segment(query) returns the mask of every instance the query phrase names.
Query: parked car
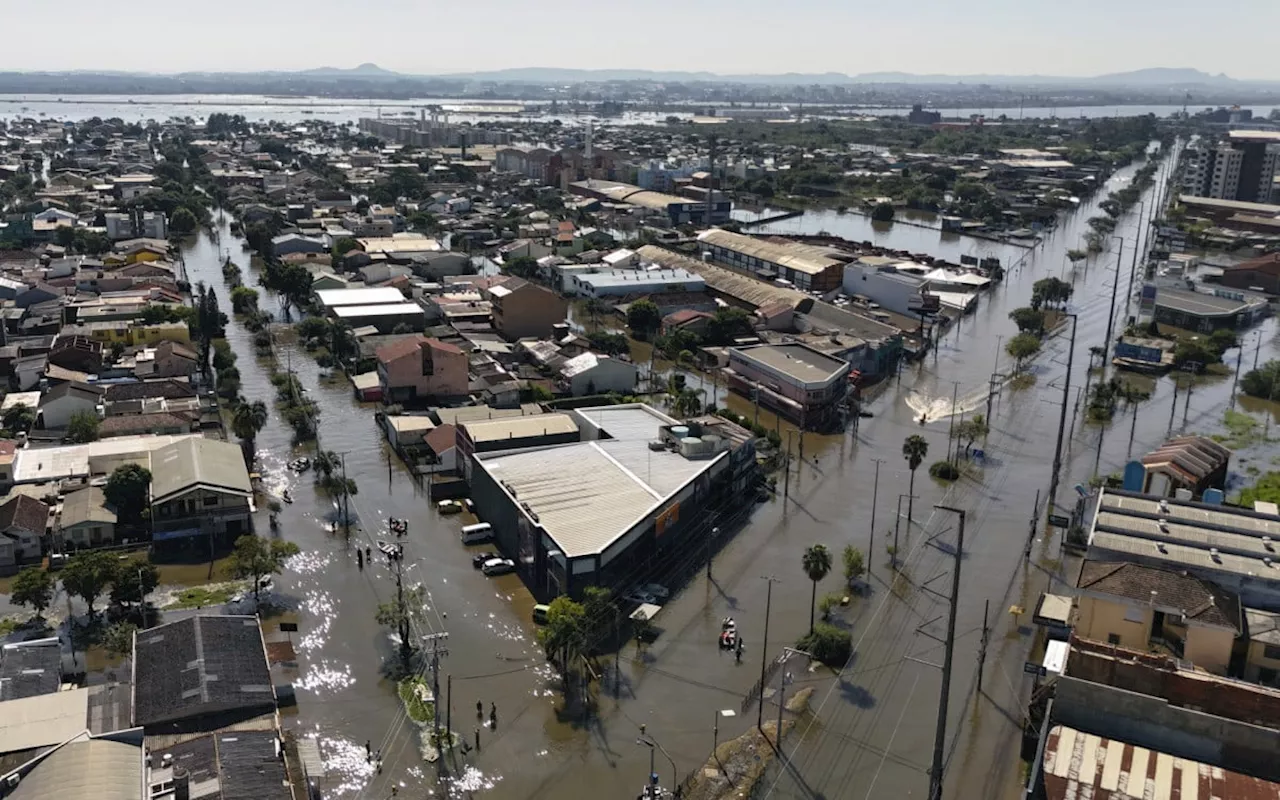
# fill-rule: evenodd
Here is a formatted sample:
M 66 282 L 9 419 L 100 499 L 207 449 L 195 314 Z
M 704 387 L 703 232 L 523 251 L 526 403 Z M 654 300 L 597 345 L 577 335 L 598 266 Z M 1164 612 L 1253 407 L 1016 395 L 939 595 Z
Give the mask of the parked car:
M 472 563 L 474 568 L 479 569 L 488 561 L 501 558 L 499 554 L 489 551 L 478 553 L 472 557 Z
M 548 622 L 549 605 L 543 604 L 538 604 L 533 607 L 532 614 L 532 619 L 535 624 L 544 625 Z
M 507 574 L 515 570 L 515 563 L 513 560 L 504 558 L 495 558 L 484 563 L 481 568 L 484 575 L 492 577 Z
M 647 604 L 659 604 L 658 598 L 651 594 L 640 590 L 635 590 L 623 598 L 623 600 L 640 605 Z
M 665 600 L 670 596 L 670 591 L 663 585 L 655 583 L 648 583 L 639 587 L 639 591 L 657 598 L 660 600 Z
M 443 500 L 438 502 L 436 506 L 439 514 L 448 515 L 459 513 L 463 510 L 463 505 L 455 500 Z

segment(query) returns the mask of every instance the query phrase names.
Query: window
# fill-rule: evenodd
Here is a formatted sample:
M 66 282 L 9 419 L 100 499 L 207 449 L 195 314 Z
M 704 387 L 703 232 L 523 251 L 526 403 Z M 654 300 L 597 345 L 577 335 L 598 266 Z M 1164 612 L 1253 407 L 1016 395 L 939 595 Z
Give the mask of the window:
M 1120 636 L 1116 634 L 1108 634 L 1107 641 L 1109 645 L 1118 646 L 1120 645 Z
M 217 495 L 210 494 L 203 497 L 203 505 L 207 507 L 212 506 L 217 506 L 219 499 Z
M 1270 660 L 1280 660 L 1280 646 L 1274 645 L 1265 645 L 1263 651 L 1264 657 Z
M 1127 606 L 1125 613 L 1125 621 L 1128 622 L 1141 623 L 1145 621 L 1145 615 L 1141 609 L 1129 608 Z

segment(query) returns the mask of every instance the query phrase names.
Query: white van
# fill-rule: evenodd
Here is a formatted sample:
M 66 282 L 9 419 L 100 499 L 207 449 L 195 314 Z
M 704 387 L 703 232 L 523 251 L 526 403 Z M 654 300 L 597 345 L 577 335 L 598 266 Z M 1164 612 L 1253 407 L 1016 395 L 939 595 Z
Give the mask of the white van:
M 462 527 L 461 538 L 463 544 L 468 545 L 485 543 L 492 539 L 492 529 L 490 523 L 478 523 Z

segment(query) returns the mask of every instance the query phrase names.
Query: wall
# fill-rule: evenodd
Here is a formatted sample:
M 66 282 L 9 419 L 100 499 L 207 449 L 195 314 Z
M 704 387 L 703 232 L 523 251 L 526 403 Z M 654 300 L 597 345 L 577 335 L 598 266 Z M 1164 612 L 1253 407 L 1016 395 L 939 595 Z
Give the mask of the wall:
M 1261 642 L 1251 642 L 1249 646 L 1245 675 L 1246 680 L 1259 681 L 1259 670 L 1264 669 L 1269 669 L 1280 673 L 1280 659 L 1268 658 L 1265 653 L 1266 645 Z
M 492 296 L 494 328 L 505 337 L 512 340 L 529 337 L 545 338 L 550 335 L 552 326 L 566 320 L 568 308 L 566 301 L 554 293 L 533 285 L 526 285 L 503 297 Z
M 1166 700 L 1068 676 L 1057 679 L 1053 721 L 1110 738 L 1122 740 L 1180 757 L 1264 777 L 1269 780 L 1280 780 L 1280 761 L 1274 755 L 1280 751 L 1280 731 L 1170 705 Z
M 1109 635 L 1119 635 L 1119 646 L 1134 650 L 1143 651 L 1148 650 L 1153 614 L 1150 609 L 1130 609 L 1123 604 L 1082 595 L 1078 600 L 1078 617 L 1076 629 L 1080 636 L 1100 642 L 1109 642 Z M 1127 620 L 1125 615 L 1141 617 L 1138 621 Z
M 570 382 L 571 394 L 576 397 L 612 392 L 631 393 L 636 389 L 638 370 L 635 365 L 612 358 L 601 358 L 594 368 L 574 376 Z
M 1226 675 L 1230 661 L 1235 637 L 1231 632 L 1215 628 L 1199 627 L 1193 624 L 1188 626 L 1184 649 L 1184 659 L 1198 667 L 1214 674 Z

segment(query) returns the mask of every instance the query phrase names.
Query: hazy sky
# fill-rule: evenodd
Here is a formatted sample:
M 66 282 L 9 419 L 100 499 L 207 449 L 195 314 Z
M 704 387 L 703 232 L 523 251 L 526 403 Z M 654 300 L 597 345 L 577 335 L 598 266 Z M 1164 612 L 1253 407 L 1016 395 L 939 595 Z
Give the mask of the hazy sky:
M 100 69 L 155 72 L 285 70 L 373 63 L 395 71 L 432 74 L 525 66 L 702 70 L 730 73 L 902 71 L 959 74 L 981 73 L 1091 75 L 1154 66 L 1194 67 L 1239 78 L 1280 79 L 1273 41 L 1280 28 L 1280 0 L 1232 0 L 1219 6 L 1199 0 L 919 0 L 887 3 L 862 0 L 483 0 L 444 3 L 425 0 L 220 0 L 203 4 L 179 0 L 60 0 L 51 4 L 3 0 L 0 23 L 6 33 L 0 53 L 0 70 Z

